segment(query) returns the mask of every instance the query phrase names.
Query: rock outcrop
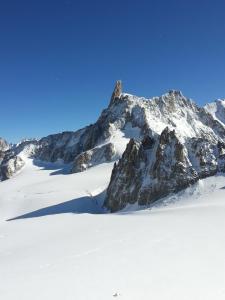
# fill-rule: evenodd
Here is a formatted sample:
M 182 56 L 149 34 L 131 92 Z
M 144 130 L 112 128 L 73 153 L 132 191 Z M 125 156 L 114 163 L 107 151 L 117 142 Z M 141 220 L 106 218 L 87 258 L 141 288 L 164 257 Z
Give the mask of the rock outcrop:
M 116 84 L 113 92 L 111 97 L 110 104 L 111 105 L 113 105 L 116 99 L 119 99 L 122 93 L 122 82 L 123 81 L 119 80 L 115 82 L 117 83 Z
M 0 152 L 8 151 L 7 150 L 11 147 L 9 145 L 6 141 L 5 139 L 4 141 L 4 139 L 0 137 Z
M 114 166 L 104 205 L 108 209 L 113 212 L 123 209 L 126 205 L 137 203 L 140 205 L 146 205 L 151 203 L 174 192 L 177 192 L 195 183 L 198 179 L 213 175 L 220 171 L 225 171 L 225 145 L 222 143 L 212 144 L 205 140 L 199 139 L 190 139 L 184 144 L 181 143 L 176 135 L 175 130 L 170 130 L 167 126 L 160 135 L 153 138 L 147 136 L 140 143 L 132 139 L 129 143 L 121 159 Z
M 0 166 L 1 168 L 1 164 L 4 158 L 5 154 L 5 152 L 4 151 L 0 151 Z
M 5 180 L 10 178 L 16 173 L 20 170 L 21 170 L 25 163 L 19 156 L 15 155 L 16 156 L 11 156 L 6 158 L 6 157 L 4 158 L 1 164 L 0 172 L 0 176 L 1 180 Z
M 109 143 L 101 147 L 97 147 L 93 149 L 83 152 L 76 157 L 73 163 L 73 166 L 71 170 L 72 173 L 75 173 L 84 171 L 89 168 L 95 165 L 106 162 L 109 162 L 118 158 L 116 154 L 116 150 L 114 145 L 111 143 Z

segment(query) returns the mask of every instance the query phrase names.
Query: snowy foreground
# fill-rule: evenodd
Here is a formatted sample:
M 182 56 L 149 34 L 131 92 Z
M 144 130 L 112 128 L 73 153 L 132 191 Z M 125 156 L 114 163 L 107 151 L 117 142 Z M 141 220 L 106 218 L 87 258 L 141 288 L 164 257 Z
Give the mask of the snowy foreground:
M 225 177 L 219 176 L 208 178 L 176 196 L 172 196 L 144 210 L 135 211 L 133 206 L 118 214 L 102 214 L 101 204 L 104 196 L 104 191 L 109 181 L 112 164 L 103 164 L 78 174 L 65 175 L 66 170 L 55 165 L 43 166 L 37 163 L 33 165 L 29 160 L 26 166 L 16 177 L 0 183 L 0 300 L 13 299 L 21 300 L 46 299 L 105 300 L 109 299 L 162 300 L 212 300 L 225 299 Z

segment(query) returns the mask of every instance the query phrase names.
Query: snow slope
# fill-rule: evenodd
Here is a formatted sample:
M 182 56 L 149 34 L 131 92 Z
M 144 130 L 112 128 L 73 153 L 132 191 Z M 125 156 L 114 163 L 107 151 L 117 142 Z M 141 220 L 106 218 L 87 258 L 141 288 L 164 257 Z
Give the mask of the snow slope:
M 224 126 L 225 126 L 225 100 L 224 100 L 219 99 L 214 102 L 210 103 L 209 103 L 205 105 L 205 109 L 218 121 Z
M 100 214 L 103 194 L 109 180 L 112 164 L 102 164 L 82 173 L 72 174 L 65 176 L 68 166 L 51 164 L 45 165 L 29 160 L 23 171 L 11 179 L 0 183 L 0 299 L 35 300 L 43 299 L 88 300 L 106 300 L 110 299 L 139 300 L 151 299 L 170 300 L 223 300 L 225 295 L 225 176 L 219 176 L 207 178 L 183 192 L 165 199 L 154 206 L 144 210 L 134 211 L 134 207 L 128 207 L 125 211 L 115 214 Z M 20 219 L 5 221 L 23 215 Z

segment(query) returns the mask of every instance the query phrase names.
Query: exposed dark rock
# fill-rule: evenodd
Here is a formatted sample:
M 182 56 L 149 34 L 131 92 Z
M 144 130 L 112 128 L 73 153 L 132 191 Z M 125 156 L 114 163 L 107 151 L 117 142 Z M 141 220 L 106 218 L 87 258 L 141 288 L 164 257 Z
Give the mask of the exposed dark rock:
M 141 186 L 141 172 L 140 167 L 142 162 L 143 164 L 146 160 L 145 155 L 143 148 L 140 143 L 135 141 L 131 139 L 122 157 L 117 164 L 115 163 L 113 169 L 109 186 L 107 190 L 107 198 L 105 204 L 105 206 L 113 212 L 121 209 L 127 205 L 128 203 L 132 204 L 136 202 L 138 197 L 138 192 Z
M 4 151 L 0 151 L 0 167 L 1 165 L 1 164 L 4 158 L 5 154 L 5 152 Z
M 116 159 L 117 158 L 116 153 L 115 146 L 111 143 L 110 143 L 101 147 L 97 147 L 93 149 L 87 151 L 80 154 L 75 158 L 71 172 L 74 173 L 81 172 L 94 165 L 106 162 L 109 162 Z
M 184 189 L 190 185 L 195 183 L 198 179 L 216 174 L 218 170 L 224 171 L 225 162 L 224 143 L 213 144 L 206 140 L 194 138 L 190 139 L 184 144 L 181 143 L 175 132 L 167 127 L 163 131 L 160 136 L 156 136 L 154 141 L 150 138 L 145 137 L 141 143 L 133 140 L 130 141 L 121 159 L 114 166 L 104 205 L 108 209 L 113 212 L 123 209 L 128 204 L 133 204 L 137 202 L 140 206 L 152 203 L 157 200 L 170 194 Z
M 122 82 L 123 81 L 120 80 L 116 81 L 116 84 L 113 92 L 111 97 L 110 104 L 111 105 L 113 104 L 116 99 L 120 98 L 120 97 L 122 93 Z
M 1 152 L 6 151 L 8 150 L 10 146 L 9 145 L 6 141 L 5 139 L 4 141 L 4 139 L 0 137 L 0 151 L 3 151 Z
M 18 156 L 11 156 L 13 157 L 8 157 L 8 158 L 3 160 L 1 166 L 0 172 L 0 176 L 1 180 L 5 180 L 10 178 L 11 177 L 22 168 L 25 164 L 23 160 Z
M 146 150 L 152 149 L 152 148 L 154 144 L 154 139 L 151 137 L 147 135 L 145 136 L 144 137 L 142 141 L 142 145 L 145 151 Z

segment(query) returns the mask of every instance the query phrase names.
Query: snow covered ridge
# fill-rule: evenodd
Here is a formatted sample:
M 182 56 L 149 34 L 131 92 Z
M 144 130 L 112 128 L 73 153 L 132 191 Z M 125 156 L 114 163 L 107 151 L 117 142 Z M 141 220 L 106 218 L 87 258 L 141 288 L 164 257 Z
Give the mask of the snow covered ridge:
M 214 102 L 210 103 L 206 105 L 205 104 L 205 109 L 210 113 L 212 114 L 214 118 L 218 120 L 220 123 L 224 125 L 225 123 L 225 100 L 224 100 L 219 99 Z
M 107 194 L 106 207 L 113 211 L 119 209 L 128 203 L 133 203 L 134 199 L 130 199 L 133 190 L 138 191 L 136 195 L 142 194 L 136 200 L 141 203 L 150 202 L 161 196 L 159 190 L 164 194 L 181 189 L 201 178 L 214 174 L 219 170 L 223 170 L 223 163 L 225 132 L 225 125 L 222 117 L 224 102 L 220 101 L 220 105 L 215 103 L 205 107 L 200 107 L 191 100 L 185 97 L 181 92 L 172 90 L 162 96 L 149 99 L 128 94 L 122 92 L 122 83 L 117 81 L 108 108 L 104 109 L 97 122 L 75 132 L 66 132 L 50 135 L 39 140 L 26 140 L 7 150 L 2 151 L 0 164 L 0 176 L 2 180 L 8 179 L 22 168 L 28 157 L 49 162 L 55 162 L 59 160 L 71 164 L 71 172 L 79 172 L 96 165 L 107 162 L 117 161 L 121 158 L 120 162 L 115 166 Z M 122 183 L 127 186 L 126 201 L 115 206 L 110 204 L 114 198 L 120 199 L 122 189 L 117 189 Z M 132 170 L 133 174 L 136 179 L 135 183 L 129 182 L 129 173 L 125 176 L 127 167 L 131 171 L 131 166 L 136 160 L 139 167 Z M 188 176 L 187 184 L 180 182 L 180 176 Z M 148 189 L 151 185 L 152 190 L 150 194 L 155 196 L 143 196 L 143 193 L 149 193 Z M 156 181 L 157 176 L 163 179 L 163 190 L 160 183 Z M 144 149 L 146 141 L 154 146 Z M 170 180 L 173 187 L 164 187 Z M 176 170 L 177 180 L 172 176 Z M 131 144 L 126 148 L 131 139 Z M 163 140 L 169 141 L 163 144 Z M 215 114 L 219 109 L 220 113 Z M 124 175 L 125 179 L 121 179 Z

